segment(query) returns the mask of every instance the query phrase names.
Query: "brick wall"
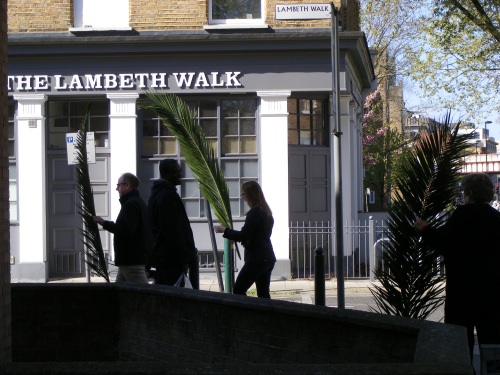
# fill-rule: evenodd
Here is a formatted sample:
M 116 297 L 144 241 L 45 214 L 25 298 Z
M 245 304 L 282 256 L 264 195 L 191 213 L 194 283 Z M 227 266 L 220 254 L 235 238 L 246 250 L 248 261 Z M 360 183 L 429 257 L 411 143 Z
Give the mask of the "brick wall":
M 8 0 L 8 30 L 10 33 L 61 32 L 67 32 L 69 28 L 73 26 L 73 0 Z
M 203 30 L 203 26 L 208 24 L 208 0 L 130 0 L 130 26 L 138 31 L 169 30 Z M 67 32 L 69 28 L 73 27 L 73 0 L 9 0 L 8 13 L 9 17 L 8 30 L 13 33 Z M 330 3 L 323 0 L 266 0 L 266 23 L 275 29 L 298 28 L 330 28 L 330 20 L 275 20 L 275 5 L 280 4 Z M 345 30 L 354 31 L 359 30 L 359 0 L 341 0 L 335 0 L 334 5 L 341 9 L 341 16 L 340 21 Z
M 7 69 L 7 0 L 0 0 L 0 190 L 0 300 L 0 362 L 7 362 L 11 360 L 11 337 L 10 320 L 11 314 L 10 309 L 11 305 L 10 284 L 10 273 L 9 216 L 8 159 L 9 148 L 8 143 L 7 100 L 7 85 L 6 81 Z
M 112 363 L 132 362 L 141 364 L 142 374 L 156 362 L 167 364 L 172 373 L 243 373 L 266 374 L 291 373 L 321 373 L 311 369 L 321 365 L 335 366 L 324 373 L 362 374 L 367 373 L 416 374 L 470 374 L 465 328 L 455 326 L 378 314 L 254 298 L 221 293 L 184 289 L 165 286 L 101 284 L 12 284 L 12 314 L 13 357 L 16 362 L 83 362 L 108 361 Z M 0 366 L 0 374 L 15 374 L 22 367 L 25 374 L 42 374 L 49 369 L 51 374 L 63 374 L 64 364 L 58 367 L 60 372 L 55 371 L 53 363 L 44 368 L 40 363 L 33 367 Z M 84 374 L 116 373 L 116 365 L 111 364 L 105 368 L 87 365 Z M 248 372 L 248 365 L 260 365 L 254 372 Z

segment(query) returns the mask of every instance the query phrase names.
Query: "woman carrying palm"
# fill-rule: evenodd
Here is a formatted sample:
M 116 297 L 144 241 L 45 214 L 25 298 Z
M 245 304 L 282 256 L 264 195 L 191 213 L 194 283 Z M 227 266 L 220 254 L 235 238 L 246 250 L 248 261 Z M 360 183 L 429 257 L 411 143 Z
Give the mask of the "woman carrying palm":
M 255 283 L 258 297 L 263 298 L 270 298 L 270 286 L 271 274 L 275 264 L 276 259 L 270 239 L 274 222 L 271 210 L 268 205 L 265 199 L 260 185 L 254 181 L 248 181 L 243 184 L 241 188 L 241 196 L 250 208 L 246 215 L 245 223 L 240 231 L 220 226 L 214 226 L 214 230 L 218 233 L 223 233 L 223 237 L 237 242 L 241 242 L 245 249 L 244 254 L 244 265 L 240 271 L 236 280 L 233 290 L 234 294 L 246 295 L 249 288 Z

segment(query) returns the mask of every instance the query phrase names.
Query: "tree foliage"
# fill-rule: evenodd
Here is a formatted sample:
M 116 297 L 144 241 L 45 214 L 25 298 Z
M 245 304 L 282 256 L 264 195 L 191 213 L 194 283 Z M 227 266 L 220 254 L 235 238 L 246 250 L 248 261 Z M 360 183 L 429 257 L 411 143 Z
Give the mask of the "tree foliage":
M 479 117 L 484 116 L 483 108 L 500 109 L 500 104 L 496 97 L 500 87 L 500 0 L 435 0 L 433 11 L 423 18 L 422 29 L 427 41 L 414 53 L 412 60 L 412 76 L 417 80 L 424 91 L 449 108 L 464 111 L 464 107 L 471 116 Z

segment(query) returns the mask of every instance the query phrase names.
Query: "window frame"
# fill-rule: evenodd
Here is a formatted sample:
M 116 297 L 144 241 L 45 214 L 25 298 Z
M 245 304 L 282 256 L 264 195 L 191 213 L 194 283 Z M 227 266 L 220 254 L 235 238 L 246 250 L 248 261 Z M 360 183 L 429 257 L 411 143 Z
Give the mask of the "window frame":
M 12 133 L 9 132 L 8 138 L 9 144 L 9 151 L 10 149 L 10 142 L 13 142 L 13 154 L 9 153 L 9 220 L 11 225 L 19 223 L 19 202 L 18 198 L 19 194 L 18 189 L 18 181 L 17 158 L 17 122 L 16 120 L 17 104 L 13 99 L 9 98 L 8 103 L 8 126 L 12 126 Z M 15 196 L 16 197 L 11 193 L 15 192 Z
M 330 141 L 329 137 L 330 121 L 329 109 L 330 103 L 329 98 L 324 96 L 307 96 L 293 96 L 288 99 L 287 107 L 290 105 L 290 101 L 295 100 L 296 104 L 295 112 L 288 110 L 287 129 L 287 141 L 289 146 L 318 147 L 329 147 Z M 317 101 L 321 102 L 321 114 L 315 114 L 314 112 L 312 102 Z M 315 141 L 314 131 L 322 133 L 323 143 L 318 144 L 313 142 Z M 301 111 L 301 101 L 309 101 L 309 112 L 307 113 Z M 301 119 L 309 117 L 309 127 L 303 130 L 300 125 Z M 290 143 L 290 132 L 295 131 L 297 132 L 297 143 Z M 322 121 L 322 128 L 320 129 L 314 127 L 315 122 L 314 117 L 320 117 Z M 309 132 L 309 143 L 302 143 L 302 133 L 307 131 Z M 292 122 L 291 120 L 295 115 L 295 120 Z M 295 127 L 290 126 L 294 122 Z
M 210 97 L 190 96 L 182 97 L 193 109 L 193 103 L 197 102 L 196 118 L 199 124 L 204 120 L 216 120 L 216 142 L 215 153 L 225 177 L 230 193 L 231 215 L 236 219 L 244 217 L 248 208 L 240 193 L 241 186 L 244 182 L 252 180 L 258 181 L 260 168 L 259 161 L 259 136 L 258 132 L 259 114 L 259 101 L 257 96 L 245 96 L 218 96 Z M 222 155 L 222 144 L 224 136 L 223 131 L 222 104 L 224 100 L 237 101 L 251 100 L 255 102 L 255 114 L 254 118 L 255 124 L 255 153 L 229 153 Z M 185 205 L 190 220 L 199 221 L 206 220 L 205 201 L 198 188 L 197 183 L 190 170 L 186 166 L 181 154 L 180 146 L 176 140 L 176 154 L 142 153 L 143 142 L 144 110 L 138 115 L 140 138 L 139 143 L 141 147 L 140 154 L 143 159 L 155 160 L 167 158 L 177 159 L 182 169 L 182 184 L 178 187 L 179 193 Z M 206 115 L 202 116 L 200 110 L 200 102 L 216 101 L 216 116 Z M 197 210 L 197 217 L 191 214 Z M 158 118 L 158 126 L 163 126 Z M 249 119 L 249 116 L 243 116 L 244 119 Z M 215 139 L 212 135 L 211 139 Z
M 213 4 L 215 0 L 209 0 L 208 9 L 208 20 L 210 25 L 229 25 L 227 26 L 236 25 L 263 25 L 265 18 L 265 11 L 264 0 L 260 0 L 260 6 L 261 18 L 242 18 L 214 19 L 212 15 L 213 15 Z M 246 1 L 252 1 L 248 0 Z

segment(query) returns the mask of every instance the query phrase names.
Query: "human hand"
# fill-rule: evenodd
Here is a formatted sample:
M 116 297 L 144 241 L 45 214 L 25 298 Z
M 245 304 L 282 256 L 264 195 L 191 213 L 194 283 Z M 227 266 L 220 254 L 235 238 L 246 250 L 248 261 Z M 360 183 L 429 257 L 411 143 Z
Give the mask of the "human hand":
M 225 229 L 224 227 L 220 226 L 215 226 L 213 227 L 216 233 L 224 233 Z
M 100 224 L 101 226 L 104 222 L 104 219 L 102 217 L 98 216 L 93 216 L 93 218 L 94 222 Z

